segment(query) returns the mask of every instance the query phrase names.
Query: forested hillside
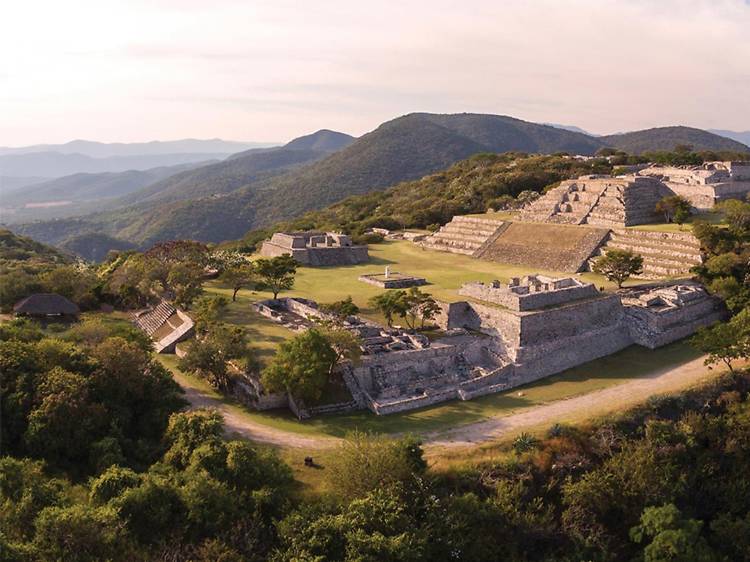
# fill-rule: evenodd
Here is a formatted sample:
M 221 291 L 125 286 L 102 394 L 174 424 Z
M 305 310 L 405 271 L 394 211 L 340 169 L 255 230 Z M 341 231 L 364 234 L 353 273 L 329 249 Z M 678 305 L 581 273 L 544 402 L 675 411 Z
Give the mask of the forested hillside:
M 605 147 L 607 139 L 503 116 L 470 114 L 441 115 L 414 113 L 386 122 L 373 131 L 353 141 L 329 131 L 322 131 L 296 140 L 281 148 L 254 150 L 220 163 L 173 176 L 128 196 L 121 207 L 111 212 L 86 216 L 73 220 L 21 225 L 18 230 L 45 242 L 59 244 L 84 232 L 97 232 L 140 246 L 175 238 L 193 238 L 214 243 L 237 238 L 250 229 L 263 228 L 279 221 L 291 220 L 309 211 L 322 208 L 353 195 L 376 192 L 404 181 L 414 180 L 442 169 L 475 154 L 514 151 L 545 154 L 561 152 L 591 155 Z M 673 146 L 694 138 L 693 129 L 684 137 L 682 128 L 665 128 L 645 132 L 648 143 L 637 144 L 643 133 L 633 133 L 628 141 L 653 150 L 653 146 Z M 724 146 L 724 140 L 735 150 L 743 150 L 743 145 L 701 131 L 702 146 Z M 295 150 L 298 145 L 305 147 L 322 146 L 330 148 L 345 147 L 332 153 L 306 148 Z
M 681 126 L 663 127 L 606 136 L 597 137 L 604 145 L 622 150 L 631 154 L 639 154 L 654 151 L 671 151 L 680 145 L 687 146 L 696 151 L 729 151 L 750 153 L 750 148 L 746 145 L 731 139 L 699 129 Z

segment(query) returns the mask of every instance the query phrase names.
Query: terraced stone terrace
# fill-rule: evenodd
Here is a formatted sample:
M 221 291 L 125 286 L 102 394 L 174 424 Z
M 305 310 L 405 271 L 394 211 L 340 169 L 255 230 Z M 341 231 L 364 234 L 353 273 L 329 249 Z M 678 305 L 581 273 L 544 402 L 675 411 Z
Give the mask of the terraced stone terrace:
M 506 225 L 505 221 L 497 219 L 458 215 L 453 217 L 452 221 L 443 226 L 440 230 L 422 242 L 423 248 L 472 256 L 481 248 Z
M 644 259 L 642 279 L 656 279 L 668 277 L 689 277 L 691 268 L 702 263 L 700 243 L 691 233 L 655 232 L 633 228 L 613 230 L 605 244 L 592 256 L 592 260 L 610 249 L 628 250 L 641 255 Z

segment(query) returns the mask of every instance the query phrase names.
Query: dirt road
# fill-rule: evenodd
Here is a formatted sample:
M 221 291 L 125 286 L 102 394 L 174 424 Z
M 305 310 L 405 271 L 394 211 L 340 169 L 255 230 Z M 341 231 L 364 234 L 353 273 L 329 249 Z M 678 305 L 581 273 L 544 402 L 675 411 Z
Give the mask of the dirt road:
M 453 429 L 427 433 L 422 436 L 425 445 L 433 447 L 464 447 L 495 440 L 533 427 L 599 416 L 641 403 L 651 396 L 689 388 L 706 379 L 717 376 L 721 370 L 709 370 L 703 363 L 703 357 L 678 366 L 658 371 L 649 377 L 637 379 L 615 386 L 578 396 L 524 409 L 518 412 L 499 416 Z M 268 426 L 245 417 L 236 407 L 230 406 L 207 394 L 179 373 L 174 373 L 175 379 L 185 389 L 187 399 L 193 408 L 215 408 L 223 414 L 228 435 L 234 435 L 256 441 L 284 447 L 318 449 L 334 446 L 341 440 L 333 437 L 309 436 Z

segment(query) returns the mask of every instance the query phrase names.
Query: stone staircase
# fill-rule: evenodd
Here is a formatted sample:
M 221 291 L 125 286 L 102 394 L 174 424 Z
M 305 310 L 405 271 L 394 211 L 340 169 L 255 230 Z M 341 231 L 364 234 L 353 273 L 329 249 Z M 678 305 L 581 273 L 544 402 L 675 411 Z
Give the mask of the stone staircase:
M 157 306 L 152 309 L 141 312 L 134 315 L 134 321 L 137 326 L 150 336 L 160 328 L 175 311 L 175 308 L 165 301 L 161 301 Z
M 473 255 L 493 237 L 506 223 L 497 219 L 456 215 L 449 223 L 441 227 L 439 231 L 421 242 L 422 247 L 434 250 L 467 255 Z
M 686 277 L 691 276 L 690 268 L 703 262 L 699 242 L 691 233 L 678 233 L 654 232 L 632 229 L 615 229 L 611 233 L 609 238 L 589 262 L 591 265 L 598 256 L 613 248 L 632 251 L 643 256 L 644 260 L 642 278 L 653 279 L 668 277 Z
M 519 218 L 524 221 L 579 225 L 584 224 L 614 228 L 639 224 L 658 222 L 660 218 L 655 212 L 656 203 L 666 192 L 662 185 L 651 178 L 639 177 L 621 178 L 597 177 L 593 176 L 563 182 L 522 211 Z

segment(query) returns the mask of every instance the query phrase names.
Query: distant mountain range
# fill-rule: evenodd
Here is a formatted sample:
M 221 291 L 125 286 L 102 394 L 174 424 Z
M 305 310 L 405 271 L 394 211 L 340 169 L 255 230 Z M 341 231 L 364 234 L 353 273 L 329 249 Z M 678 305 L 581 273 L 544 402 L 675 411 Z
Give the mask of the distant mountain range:
M 43 144 L 20 147 L 0 147 L 0 155 L 36 153 L 41 152 L 54 152 L 62 154 L 78 154 L 95 158 L 105 158 L 123 156 L 159 155 L 180 154 L 230 154 L 250 149 L 274 146 L 278 143 L 241 142 L 212 139 L 205 140 L 195 139 L 183 139 L 174 141 L 155 141 L 135 143 L 106 143 L 83 140 L 76 140 L 61 144 Z
M 122 172 L 88 173 L 80 173 L 19 187 L 7 188 L 0 186 L 0 214 L 4 222 L 8 224 L 36 220 L 61 218 L 80 215 L 118 206 L 117 199 L 178 173 L 207 164 L 211 161 L 203 163 L 193 163 L 174 166 L 153 168 L 148 170 L 130 170 Z
M 725 137 L 729 138 L 744 144 L 750 146 L 750 131 L 736 131 L 726 130 L 708 129 L 709 132 Z
M 746 145 L 702 130 L 685 127 L 670 127 L 599 137 L 557 127 L 532 123 L 505 116 L 473 114 L 445 115 L 414 113 L 387 122 L 358 139 L 325 130 L 292 141 L 283 147 L 250 149 L 223 161 L 176 174 L 122 197 L 111 211 L 70 219 L 21 225 L 13 228 L 44 242 L 58 244 L 88 233 L 104 234 L 112 240 L 144 247 L 160 240 L 190 238 L 213 242 L 241 237 L 248 230 L 295 217 L 309 210 L 321 208 L 349 196 L 378 190 L 441 170 L 471 155 L 484 152 L 571 153 L 589 155 L 604 147 L 613 147 L 634 152 L 672 149 L 679 144 L 690 144 L 696 150 L 750 151 Z M 86 257 L 85 247 L 76 249 Z

